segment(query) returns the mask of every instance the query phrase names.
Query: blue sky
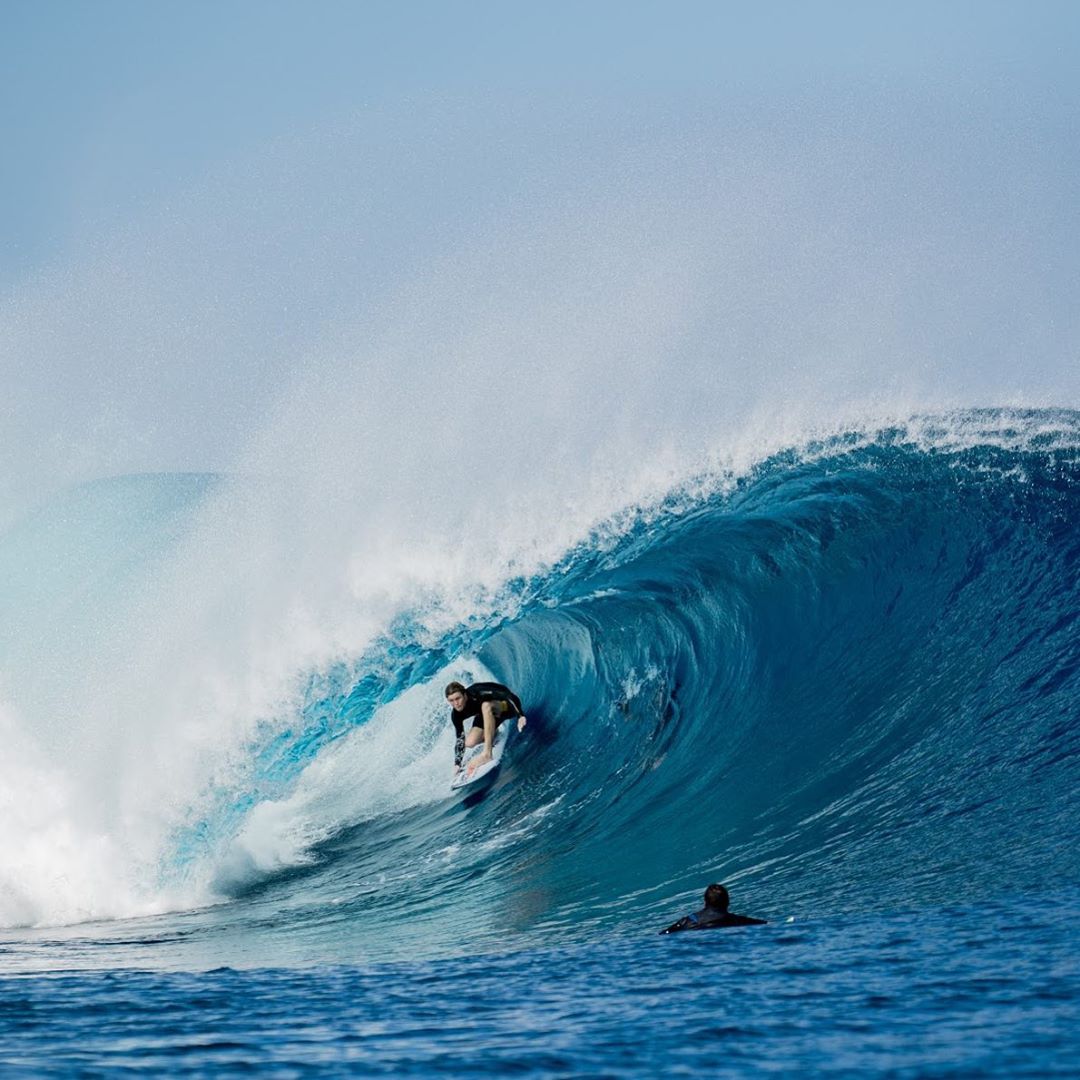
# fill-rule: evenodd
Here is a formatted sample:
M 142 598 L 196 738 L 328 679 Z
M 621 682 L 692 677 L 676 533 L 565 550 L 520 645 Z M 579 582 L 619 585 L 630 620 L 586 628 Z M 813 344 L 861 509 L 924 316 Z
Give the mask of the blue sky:
M 806 87 L 918 87 L 940 94 L 947 103 L 992 98 L 1062 115 L 1080 105 L 1080 4 L 983 0 L 895 4 L 855 2 L 645 3 L 380 2 L 233 0 L 212 3 L 129 0 L 4 0 L 0 7 L 0 118 L 5 164 L 0 176 L 0 287 L 61 254 L 72 240 L 102 228 L 252 148 L 368 108 L 418 100 L 527 96 L 624 100 L 771 95 Z

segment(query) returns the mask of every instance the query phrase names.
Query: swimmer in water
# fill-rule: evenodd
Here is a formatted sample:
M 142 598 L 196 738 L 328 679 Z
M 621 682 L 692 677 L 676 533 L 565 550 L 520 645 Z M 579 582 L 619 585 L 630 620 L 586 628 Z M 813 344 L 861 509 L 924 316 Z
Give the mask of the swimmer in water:
M 721 884 L 714 883 L 708 886 L 704 895 L 705 907 L 697 912 L 686 916 L 659 933 L 668 934 L 682 931 L 767 924 L 765 920 L 729 912 L 730 897 L 727 889 Z

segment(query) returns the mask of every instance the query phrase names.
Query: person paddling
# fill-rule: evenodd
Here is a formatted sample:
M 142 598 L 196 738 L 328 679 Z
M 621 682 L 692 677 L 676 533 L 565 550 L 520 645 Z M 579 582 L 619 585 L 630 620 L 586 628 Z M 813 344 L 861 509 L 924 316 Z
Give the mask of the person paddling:
M 694 914 L 688 915 L 660 932 L 666 934 L 688 930 L 699 930 L 703 929 L 767 924 L 767 920 L 729 912 L 730 897 L 727 889 L 721 884 L 715 883 L 708 886 L 704 895 L 705 907 Z
M 469 773 L 491 760 L 495 733 L 499 725 L 507 719 L 516 717 L 519 731 L 523 730 L 527 722 L 520 699 L 504 685 L 492 682 L 478 682 L 466 687 L 457 681 L 447 684 L 445 696 L 451 708 L 451 720 L 456 733 L 454 767 L 455 775 L 460 771 L 465 751 L 484 742 L 484 751 L 469 766 Z M 471 728 L 465 732 L 465 721 L 471 717 L 473 721 Z

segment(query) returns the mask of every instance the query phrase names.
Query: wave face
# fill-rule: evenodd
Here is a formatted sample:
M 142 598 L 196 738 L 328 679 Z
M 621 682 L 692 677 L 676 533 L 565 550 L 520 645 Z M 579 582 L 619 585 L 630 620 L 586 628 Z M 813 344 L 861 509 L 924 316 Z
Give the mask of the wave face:
M 489 663 L 543 701 L 551 735 L 540 771 L 560 775 L 576 845 L 560 862 L 560 880 L 571 901 L 601 907 L 607 898 L 695 889 L 707 877 L 751 882 L 759 905 L 851 911 L 947 902 L 1074 881 L 1078 865 L 1070 840 L 1077 825 L 1080 524 L 1080 475 L 1074 439 L 1051 450 L 978 445 L 965 449 L 923 449 L 897 430 L 846 450 L 842 439 L 820 447 L 820 455 L 781 455 L 700 506 L 643 524 L 610 552 L 576 560 L 544 589 L 555 606 L 519 621 L 487 645 Z
M 1070 412 L 985 412 L 831 437 L 771 457 L 739 475 L 696 477 L 649 506 L 630 507 L 544 570 L 504 579 L 483 616 L 435 617 L 421 604 L 400 610 L 357 652 L 304 671 L 289 705 L 263 715 L 183 774 L 189 789 L 132 858 L 123 829 L 154 796 L 142 786 L 94 835 L 111 851 L 94 872 L 122 875 L 140 899 L 111 913 L 134 915 L 225 899 L 198 918 L 252 929 L 263 959 L 431 954 L 514 938 L 583 937 L 661 923 L 715 878 L 732 884 L 738 906 L 772 916 L 830 911 L 886 911 L 1054 889 L 1077 881 L 1080 803 L 1080 415 Z M 498 677 L 520 692 L 531 719 L 492 789 L 464 800 L 448 796 L 452 741 L 440 690 L 448 677 Z M 6 885 L 6 922 L 71 921 L 72 915 L 35 905 L 32 889 L 65 869 L 55 867 Z M 48 823 L 29 822 L 43 861 L 65 858 L 68 802 L 58 796 Z M 152 531 L 198 500 L 190 479 Z

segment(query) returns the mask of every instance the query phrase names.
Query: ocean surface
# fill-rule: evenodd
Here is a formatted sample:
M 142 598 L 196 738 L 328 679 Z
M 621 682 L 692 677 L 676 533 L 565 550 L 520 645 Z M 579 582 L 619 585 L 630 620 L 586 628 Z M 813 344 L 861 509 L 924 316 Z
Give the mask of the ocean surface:
M 482 579 L 459 575 L 452 590 L 414 570 L 407 589 L 376 575 L 376 556 L 349 563 L 353 591 L 328 589 L 324 609 L 338 621 L 331 641 L 291 580 L 310 581 L 302 552 L 269 575 L 252 539 L 282 498 L 274 480 L 189 474 L 118 477 L 64 491 L 0 537 L 0 732 L 6 742 L 0 803 L 0 1064 L 6 1076 L 112 1072 L 320 1074 L 722 1075 L 1073 1076 L 1080 1069 L 1080 415 L 1073 411 L 973 410 L 821 435 L 737 468 L 709 468 L 599 520 L 547 559 L 505 557 Z M 441 692 L 448 679 L 500 679 L 524 698 L 530 724 L 512 739 L 496 782 L 476 793 L 451 796 L 452 734 Z M 769 919 L 767 926 L 659 937 L 657 930 L 698 906 L 709 881 L 727 883 L 735 910 Z

